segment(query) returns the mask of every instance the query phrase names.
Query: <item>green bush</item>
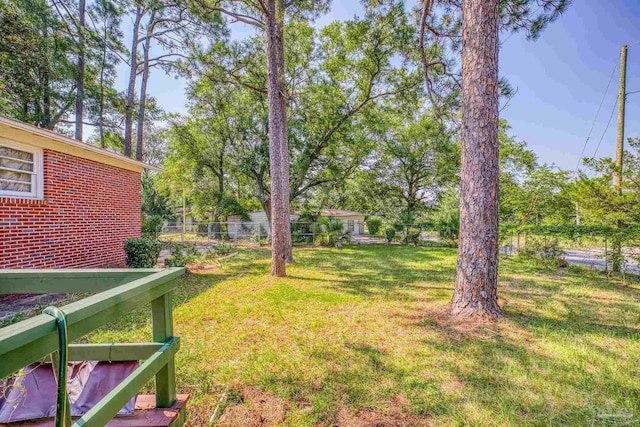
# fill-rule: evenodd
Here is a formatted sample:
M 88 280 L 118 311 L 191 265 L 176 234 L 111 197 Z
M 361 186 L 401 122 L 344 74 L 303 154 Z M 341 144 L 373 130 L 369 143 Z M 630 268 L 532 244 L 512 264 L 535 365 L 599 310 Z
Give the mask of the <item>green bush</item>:
M 171 252 L 171 256 L 167 257 L 165 260 L 165 267 L 184 267 L 200 258 L 200 254 L 195 244 L 181 243 L 173 243 L 170 248 Z
M 161 249 L 161 243 L 156 240 L 144 237 L 140 238 L 130 238 L 125 242 L 124 249 L 127 255 L 126 264 L 129 268 L 152 268 L 156 266 Z
M 252 230 L 251 239 L 251 241 L 257 243 L 261 245 L 267 242 L 268 232 L 261 224 L 258 224 L 258 226 Z
M 228 243 L 222 242 L 211 247 L 207 252 L 206 250 L 205 254 L 201 257 L 206 260 L 214 260 L 218 258 L 232 253 L 236 251 L 237 247 L 235 245 Z
M 148 216 L 145 216 L 142 221 L 142 232 L 143 236 L 153 239 L 157 239 L 161 232 L 164 220 L 161 215 L 152 215 Z
M 308 221 L 297 220 L 291 224 L 291 228 L 292 238 L 293 243 L 313 243 L 312 230 L 316 227 L 316 223 Z
M 367 229 L 369 234 L 374 235 L 378 234 L 380 230 L 382 223 L 381 219 L 375 218 L 371 218 L 366 221 Z
M 315 243 L 318 245 L 330 247 L 339 246 L 350 242 L 350 235 L 348 231 L 344 231 L 343 223 L 341 221 L 337 220 L 322 218 L 319 222 L 314 225 L 315 229 L 314 231 L 317 235 Z
M 404 235 L 402 242 L 404 246 L 405 245 L 413 244 L 416 246 L 418 246 L 420 239 L 421 232 L 421 228 L 416 226 L 407 226 Z
M 387 243 L 391 243 L 395 237 L 396 233 L 396 230 L 393 228 L 386 228 L 385 231 L 385 236 Z
M 200 223 L 198 224 L 197 225 L 197 235 L 207 237 L 209 234 L 209 224 L 207 223 Z
M 549 237 L 546 238 L 532 237 L 527 240 L 525 247 L 518 248 L 517 252 L 517 256 L 530 259 L 536 259 L 546 261 L 553 261 L 560 262 L 563 257 L 563 252 L 559 245 L 558 239 Z
M 453 245 L 457 244 L 459 232 L 459 217 L 457 212 L 453 212 L 447 215 L 443 215 L 435 224 L 435 228 L 438 233 L 439 237 L 445 242 Z

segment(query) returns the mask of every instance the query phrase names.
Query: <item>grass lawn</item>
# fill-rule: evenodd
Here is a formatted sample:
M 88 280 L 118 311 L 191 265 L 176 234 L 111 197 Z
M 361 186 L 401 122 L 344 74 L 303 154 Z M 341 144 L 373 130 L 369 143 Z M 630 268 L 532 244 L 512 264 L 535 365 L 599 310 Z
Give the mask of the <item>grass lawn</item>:
M 456 257 L 454 249 L 371 246 L 340 249 L 297 249 L 287 279 L 269 278 L 270 252 L 264 249 L 247 250 L 211 269 L 199 271 L 183 279 L 174 301 L 175 328 L 183 343 L 176 362 L 179 390 L 193 394 L 189 406 L 189 425 L 206 425 L 223 392 L 227 397 L 220 425 L 238 426 L 247 425 L 322 426 L 521 425 L 636 425 L 640 422 L 640 286 L 636 283 L 626 285 L 576 268 L 560 270 L 518 260 L 502 259 L 499 295 L 507 318 L 495 324 L 460 325 L 448 318 L 443 310 L 452 292 Z M 132 341 L 150 339 L 149 310 L 141 310 L 89 336 L 90 341 Z

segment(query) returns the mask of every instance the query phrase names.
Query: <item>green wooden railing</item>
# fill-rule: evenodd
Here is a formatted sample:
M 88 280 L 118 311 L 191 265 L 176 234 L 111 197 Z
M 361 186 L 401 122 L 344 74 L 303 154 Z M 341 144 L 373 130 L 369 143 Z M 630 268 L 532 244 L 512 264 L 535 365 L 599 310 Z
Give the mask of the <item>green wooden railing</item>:
M 179 349 L 179 338 L 173 336 L 171 297 L 170 291 L 178 284 L 174 279 L 184 274 L 184 268 L 163 269 L 104 269 L 82 270 L 0 270 L 0 294 L 24 293 L 92 293 L 96 294 L 59 308 L 65 315 L 69 342 L 75 340 L 151 301 L 153 343 L 72 344 L 68 345 L 68 360 L 73 361 L 93 360 L 104 361 L 145 360 L 136 370 L 82 417 L 75 422 L 72 426 L 104 426 L 155 375 L 156 407 L 170 408 L 176 398 L 174 355 Z M 56 319 L 45 313 L 0 329 L 0 379 L 7 377 L 29 364 L 38 362 L 52 354 L 60 352 Z

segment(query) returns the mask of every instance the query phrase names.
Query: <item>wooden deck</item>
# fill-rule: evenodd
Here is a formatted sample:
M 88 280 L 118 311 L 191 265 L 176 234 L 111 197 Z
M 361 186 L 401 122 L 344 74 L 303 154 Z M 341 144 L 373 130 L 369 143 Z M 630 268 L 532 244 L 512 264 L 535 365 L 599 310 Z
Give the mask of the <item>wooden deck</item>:
M 179 427 L 184 424 L 186 416 L 186 405 L 189 395 L 183 394 L 178 394 L 175 403 L 169 408 L 155 408 L 155 395 L 146 394 L 142 394 L 137 397 L 135 405 L 135 414 L 128 416 L 118 416 L 107 423 L 106 427 Z M 50 419 L 41 419 L 41 420 L 12 423 L 8 424 L 0 424 L 0 426 L 14 427 L 50 427 L 54 426 L 54 420 Z

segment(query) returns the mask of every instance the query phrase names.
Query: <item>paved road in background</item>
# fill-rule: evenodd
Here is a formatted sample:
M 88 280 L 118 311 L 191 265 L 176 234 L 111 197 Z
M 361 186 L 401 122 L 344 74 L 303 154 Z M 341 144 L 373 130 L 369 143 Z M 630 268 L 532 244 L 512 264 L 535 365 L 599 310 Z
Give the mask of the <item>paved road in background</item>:
M 563 255 L 570 264 L 605 270 L 606 267 L 609 271 L 611 268 L 611 264 L 606 262 L 604 258 L 604 250 L 597 249 L 583 250 L 572 249 L 568 250 L 563 250 Z M 640 275 L 640 263 L 629 256 L 631 249 L 625 249 L 626 254 L 625 258 L 626 260 L 625 271 L 632 274 Z M 501 253 L 511 255 L 515 253 L 515 251 L 510 251 L 508 247 L 501 247 Z
M 592 267 L 592 268 L 605 269 L 605 267 L 611 268 L 611 265 L 606 263 L 604 259 L 604 251 L 600 250 L 592 250 L 588 251 L 584 250 L 564 250 L 564 256 L 570 264 Z M 631 259 L 627 255 L 626 260 L 625 271 L 634 274 L 640 274 L 640 267 L 635 260 Z

